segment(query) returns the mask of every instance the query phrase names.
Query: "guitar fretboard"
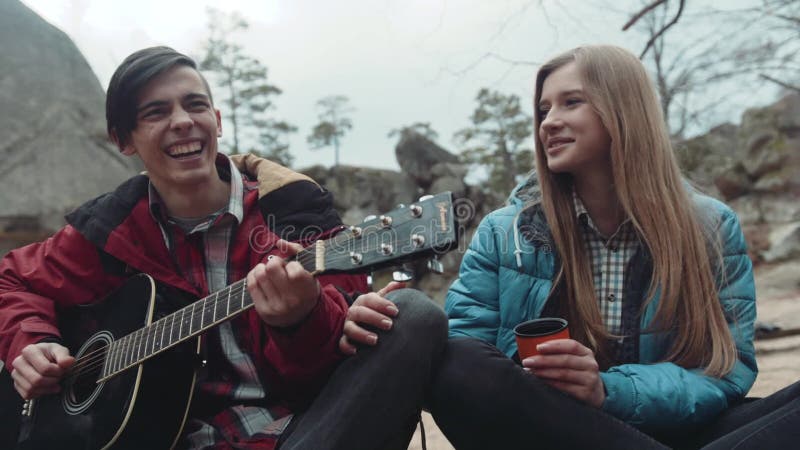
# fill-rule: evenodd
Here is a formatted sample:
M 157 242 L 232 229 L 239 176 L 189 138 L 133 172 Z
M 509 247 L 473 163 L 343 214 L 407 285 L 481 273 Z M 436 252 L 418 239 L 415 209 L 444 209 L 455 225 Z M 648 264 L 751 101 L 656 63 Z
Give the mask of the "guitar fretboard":
M 204 332 L 210 328 L 243 312 L 253 305 L 252 300 L 247 290 L 245 278 L 224 288 L 111 343 L 108 348 L 100 380 L 103 381 L 129 368 L 137 365 L 157 354 Z M 324 246 L 315 245 L 298 253 L 293 259 L 301 263 L 306 270 L 313 273 L 318 265 L 318 260 L 315 251 L 324 253 Z
M 241 280 L 220 291 L 197 301 L 136 331 L 117 340 L 110 345 L 102 377 L 106 378 L 137 364 L 162 351 L 200 334 L 215 325 L 242 312 L 252 305 L 252 300 L 246 288 L 245 280 Z

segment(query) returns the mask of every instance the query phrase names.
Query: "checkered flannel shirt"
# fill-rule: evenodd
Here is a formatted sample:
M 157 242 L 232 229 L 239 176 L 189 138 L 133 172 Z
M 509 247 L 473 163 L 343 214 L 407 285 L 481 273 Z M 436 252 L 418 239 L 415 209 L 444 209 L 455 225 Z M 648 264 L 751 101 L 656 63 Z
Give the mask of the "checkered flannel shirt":
M 630 220 L 624 221 L 610 237 L 603 236 L 593 222 L 577 193 L 573 192 L 574 205 L 586 250 L 590 258 L 595 291 L 604 325 L 609 333 L 619 335 L 622 327 L 622 304 L 624 300 L 625 284 L 625 269 L 638 248 L 638 238 Z
M 194 449 L 228 449 L 240 442 L 248 448 L 272 448 L 272 444 L 293 417 L 283 406 L 265 408 L 254 404 L 262 404 L 266 394 L 251 358 L 239 346 L 236 331 L 228 320 L 207 332 L 204 341 L 209 367 L 200 373 L 195 398 L 203 402 L 231 405 L 208 419 L 190 418 L 184 430 L 187 445 Z M 196 286 L 202 286 L 202 278 L 206 277 L 209 293 L 222 289 L 235 280 L 228 280 L 229 244 L 236 225 L 243 219 L 243 200 L 245 192 L 257 189 L 257 183 L 243 180 L 241 173 L 227 157 L 219 155 L 216 163 L 221 178 L 230 183 L 231 193 L 229 203 L 219 211 L 200 219 L 181 219 L 166 216 L 162 200 L 151 183 L 149 189 L 150 211 L 159 224 L 166 244 L 185 278 Z M 197 252 L 183 251 L 180 245 L 175 245 L 172 224 L 183 230 L 188 245 L 203 246 L 203 260 L 198 260 Z

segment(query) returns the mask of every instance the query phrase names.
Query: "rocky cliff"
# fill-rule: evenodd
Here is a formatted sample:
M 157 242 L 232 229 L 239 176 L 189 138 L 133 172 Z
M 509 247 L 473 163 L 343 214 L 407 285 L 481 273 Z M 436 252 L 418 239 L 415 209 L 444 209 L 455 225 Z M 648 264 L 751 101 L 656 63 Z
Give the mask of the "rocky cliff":
M 3 132 L 0 151 L 0 253 L 22 240 L 43 235 L 61 226 L 64 214 L 87 199 L 109 190 L 136 172 L 140 166 L 134 159 L 122 156 L 106 139 L 104 113 L 104 92 L 87 62 L 68 36 L 41 18 L 17 0 L 0 0 L 0 97 L 4 114 L 0 115 L 0 128 Z

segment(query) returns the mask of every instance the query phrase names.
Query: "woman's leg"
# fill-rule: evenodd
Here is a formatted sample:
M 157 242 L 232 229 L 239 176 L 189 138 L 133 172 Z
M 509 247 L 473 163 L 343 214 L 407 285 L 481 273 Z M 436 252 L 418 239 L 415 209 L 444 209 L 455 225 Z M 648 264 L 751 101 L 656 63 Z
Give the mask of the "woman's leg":
M 707 444 L 703 449 L 764 449 L 795 448 L 800 442 L 800 381 L 789 386 L 765 398 L 743 403 L 728 410 L 704 430 L 696 447 Z
M 436 422 L 453 445 L 458 449 L 520 448 L 559 449 L 579 448 L 606 449 L 661 449 L 666 448 L 645 434 L 619 420 L 550 387 L 512 361 L 492 346 L 476 339 L 459 338 L 450 339 L 431 392 L 429 406 Z

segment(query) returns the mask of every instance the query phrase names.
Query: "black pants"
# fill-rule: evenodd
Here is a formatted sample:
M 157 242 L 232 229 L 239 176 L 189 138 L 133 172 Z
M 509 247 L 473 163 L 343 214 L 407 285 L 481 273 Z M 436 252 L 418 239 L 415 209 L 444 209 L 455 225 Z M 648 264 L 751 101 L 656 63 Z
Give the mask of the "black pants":
M 430 396 L 430 408 L 436 422 L 456 449 L 486 449 L 491 448 L 514 449 L 662 449 L 666 447 L 724 449 L 754 449 L 793 448 L 800 440 L 800 384 L 793 385 L 767 398 L 743 403 L 730 409 L 701 430 L 677 430 L 673 433 L 652 437 L 598 409 L 585 404 L 549 386 L 526 371 L 491 345 L 474 339 L 450 339 Z
M 693 438 L 686 437 L 677 439 L 664 438 L 664 442 L 668 442 L 675 448 L 688 449 L 727 450 L 731 449 L 744 450 L 782 449 L 797 448 L 800 444 L 800 381 L 789 386 L 767 397 L 759 399 L 749 398 L 737 405 L 731 407 L 705 427 Z
M 344 361 L 336 370 L 320 394 L 307 410 L 294 418 L 282 436 L 278 446 L 279 450 L 332 449 L 355 450 L 406 450 L 413 434 L 427 389 L 441 359 L 447 339 L 447 319 L 442 309 L 419 291 L 404 289 L 389 293 L 387 297 L 397 305 L 399 312 L 390 331 L 373 330 L 380 336 L 376 347 L 361 346 L 358 353 Z

